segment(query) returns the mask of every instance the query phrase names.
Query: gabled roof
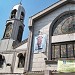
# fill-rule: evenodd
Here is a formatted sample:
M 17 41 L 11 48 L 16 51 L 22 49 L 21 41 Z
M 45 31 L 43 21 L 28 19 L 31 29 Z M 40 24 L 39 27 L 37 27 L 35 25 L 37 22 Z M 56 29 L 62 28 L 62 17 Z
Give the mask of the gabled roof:
M 73 3 L 71 4 L 75 3 L 75 0 L 61 0 L 57 2 L 43 10 L 34 15 L 29 18 L 29 27 L 31 27 L 33 22 L 34 21 L 35 21 L 40 18 L 53 11 L 69 3 Z

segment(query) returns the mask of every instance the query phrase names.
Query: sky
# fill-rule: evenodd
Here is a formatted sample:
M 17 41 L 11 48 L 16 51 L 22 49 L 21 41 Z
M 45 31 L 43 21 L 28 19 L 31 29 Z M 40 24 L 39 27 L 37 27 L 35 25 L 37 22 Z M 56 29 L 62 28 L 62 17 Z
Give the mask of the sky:
M 50 6 L 60 0 L 22 0 L 22 4 L 25 10 L 25 16 L 24 25 L 25 25 L 22 39 L 23 40 L 27 38 L 28 38 L 29 32 L 28 25 L 29 17 L 30 17 L 39 12 Z M 21 0 L 0 0 L 0 39 L 2 39 L 5 29 L 6 21 L 9 19 L 11 11 L 14 5 L 15 6 L 17 4 L 19 4 Z

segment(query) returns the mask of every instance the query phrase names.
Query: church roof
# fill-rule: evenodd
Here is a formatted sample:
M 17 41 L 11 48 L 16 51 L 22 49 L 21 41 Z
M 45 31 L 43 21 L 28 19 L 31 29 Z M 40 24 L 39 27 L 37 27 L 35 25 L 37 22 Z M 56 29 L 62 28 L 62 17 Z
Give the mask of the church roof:
M 61 0 L 55 3 L 43 10 L 34 15 L 30 17 L 29 22 L 29 27 L 31 27 L 33 22 L 34 21 L 35 21 L 40 18 L 53 11 L 69 3 L 73 3 L 71 4 L 75 3 L 75 0 Z
M 13 47 L 14 49 L 28 42 L 28 38 L 26 39 L 14 46 Z

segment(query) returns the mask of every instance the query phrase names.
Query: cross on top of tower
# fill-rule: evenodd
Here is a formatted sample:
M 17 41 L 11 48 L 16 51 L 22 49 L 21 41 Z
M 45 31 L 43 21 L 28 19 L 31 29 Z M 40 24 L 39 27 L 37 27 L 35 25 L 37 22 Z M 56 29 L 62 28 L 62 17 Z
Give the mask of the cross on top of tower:
M 20 4 L 22 4 L 22 0 L 20 0 Z

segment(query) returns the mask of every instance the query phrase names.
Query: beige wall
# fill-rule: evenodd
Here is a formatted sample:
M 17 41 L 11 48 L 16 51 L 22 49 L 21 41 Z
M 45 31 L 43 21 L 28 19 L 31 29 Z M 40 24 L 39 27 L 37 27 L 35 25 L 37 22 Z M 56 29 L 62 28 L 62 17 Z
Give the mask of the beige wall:
M 11 64 L 12 65 L 13 53 L 8 54 L 10 53 L 6 54 L 2 54 L 5 58 L 5 60 L 3 64 L 3 66 L 4 67 L 0 68 L 0 73 L 11 73 L 11 66 L 7 66 L 7 64 Z
M 15 49 L 14 49 L 7 51 L 0 52 L 0 54 L 4 56 L 5 58 L 5 60 L 2 68 L 0 68 L 0 73 L 12 73 L 13 70 L 13 73 L 22 73 L 24 72 L 24 68 L 18 68 L 18 59 L 17 55 L 20 53 L 24 53 L 22 54 L 26 53 L 27 49 L 27 43 L 24 43 L 24 44 L 20 46 Z M 7 66 L 7 64 L 12 64 L 9 66 Z M 15 75 L 16 75 L 17 74 L 15 74 Z
M 46 58 L 46 55 L 43 53 L 39 53 L 37 54 L 33 54 L 33 58 L 31 59 L 32 61 L 32 65 L 31 70 L 34 71 L 41 71 L 45 70 L 45 62 L 44 58 Z
M 23 54 L 27 52 L 27 42 L 25 43 L 24 44 L 16 48 L 15 50 L 15 53 L 16 53 L 16 59 L 15 59 L 15 64 L 14 64 L 14 73 L 23 73 L 24 72 L 24 68 L 18 68 L 18 61 L 19 61 L 18 55 L 19 53 L 23 53 Z M 27 59 L 25 58 L 25 59 Z M 26 60 L 25 61 L 26 61 Z
M 12 50 L 12 46 L 13 40 L 11 39 L 3 39 L 5 40 L 1 40 L 0 43 L 0 52 L 5 51 Z
M 52 43 L 61 42 L 67 41 L 71 41 L 75 40 L 75 33 L 71 33 L 73 34 L 66 34 L 54 36 L 52 36 Z
M 62 7 L 58 9 L 47 15 L 46 15 L 35 22 L 33 24 L 34 28 L 33 29 L 34 33 L 33 31 L 33 45 L 32 50 L 33 52 L 34 42 L 34 38 L 37 34 L 38 36 L 38 31 L 41 31 L 43 35 L 44 34 L 47 34 L 47 48 L 46 52 L 48 52 L 49 38 L 49 28 L 54 19 L 62 13 L 66 11 L 73 10 L 75 10 L 75 5 L 73 4 L 69 4 L 65 5 Z M 55 69 L 56 70 L 57 69 L 57 65 L 50 65 L 52 64 L 48 65 L 45 65 L 45 61 L 44 58 L 46 58 L 48 53 L 39 53 L 35 54 L 33 53 L 31 61 L 32 64 L 30 65 L 31 71 L 40 71 L 48 69 L 47 70 Z M 52 38 L 52 42 L 60 42 L 60 40 L 58 37 L 59 36 L 53 36 Z M 69 37 L 65 35 L 64 36 L 65 38 L 65 36 L 70 39 L 67 40 L 69 41 L 71 39 L 74 40 L 75 39 L 73 34 L 73 37 L 71 34 L 72 37 L 69 38 Z M 61 40 L 62 42 L 63 40 L 66 41 L 66 39 L 64 38 L 65 39 Z M 57 40 L 54 38 L 58 38 Z M 62 35 L 62 37 L 63 37 L 63 36 Z M 42 55 L 44 56 L 41 56 Z M 41 60 L 42 60 L 42 61 L 41 62 Z M 45 66 L 42 66 L 43 65 Z

